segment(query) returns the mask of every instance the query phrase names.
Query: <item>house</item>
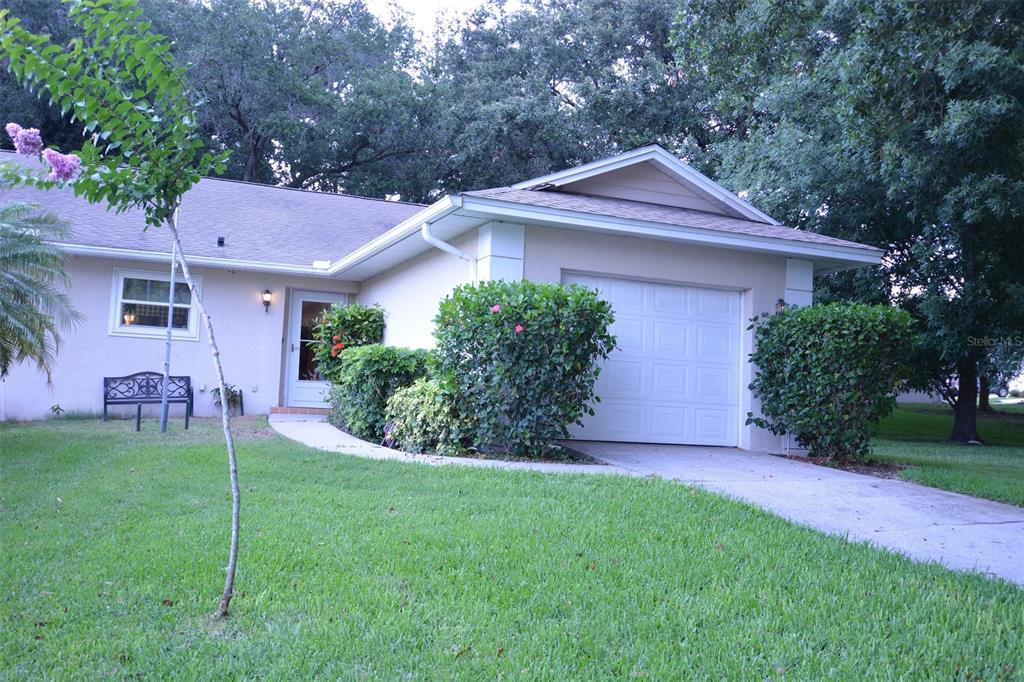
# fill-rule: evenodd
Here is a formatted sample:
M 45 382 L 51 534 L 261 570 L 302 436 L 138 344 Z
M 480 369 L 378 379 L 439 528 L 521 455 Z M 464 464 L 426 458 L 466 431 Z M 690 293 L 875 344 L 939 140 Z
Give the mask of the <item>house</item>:
M 510 186 L 455 194 L 425 206 L 203 178 L 185 197 L 179 215 L 184 247 L 217 330 L 227 381 L 244 390 L 247 412 L 264 413 L 280 407 L 322 408 L 324 389 L 306 347 L 315 317 L 324 307 L 340 300 L 381 304 L 386 311 L 386 344 L 428 348 L 438 303 L 455 285 L 475 280 L 518 279 L 593 286 L 614 305 L 619 348 L 605 366 L 596 388 L 602 400 L 575 436 L 598 440 L 722 445 L 777 450 L 781 440 L 743 422 L 757 406 L 748 389 L 753 370 L 747 359 L 753 339 L 746 323 L 753 315 L 774 310 L 778 302 L 810 304 L 815 275 L 878 264 L 883 252 L 872 247 L 786 227 L 657 146 L 649 146 Z M 17 367 L 3 384 L 3 416 L 20 420 L 45 417 L 55 403 L 65 410 L 100 410 L 102 377 L 162 369 L 168 293 L 170 239 L 163 230 L 145 227 L 141 214 L 114 214 L 63 193 L 18 188 L 4 198 L 35 202 L 71 221 L 74 235 L 65 245 L 76 307 L 87 316 L 84 325 L 66 334 L 50 387 L 36 368 Z M 186 290 L 175 304 L 172 373 L 191 375 L 198 392 L 196 414 L 211 413 L 214 378 L 203 331 Z

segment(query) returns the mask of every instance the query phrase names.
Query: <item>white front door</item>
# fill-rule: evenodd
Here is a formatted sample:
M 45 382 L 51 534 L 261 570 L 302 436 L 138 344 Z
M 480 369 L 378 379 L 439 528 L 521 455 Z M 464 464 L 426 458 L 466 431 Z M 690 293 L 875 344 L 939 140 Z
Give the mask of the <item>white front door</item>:
M 610 331 L 617 337 L 617 347 L 604 364 L 594 390 L 602 401 L 593 405 L 596 415 L 583 417 L 583 426 L 570 429 L 573 437 L 587 440 L 737 446 L 740 423 L 740 380 L 741 296 L 739 292 L 585 275 L 566 275 L 562 280 L 594 289 L 613 306 L 615 322 Z
M 285 393 L 285 405 L 292 407 L 327 407 L 327 395 L 329 388 L 329 382 L 323 380 L 318 371 L 312 347 L 315 342 L 312 333 L 322 312 L 333 304 L 347 301 L 347 296 L 343 294 L 305 291 L 292 291 L 290 304 L 286 352 L 287 350 Z

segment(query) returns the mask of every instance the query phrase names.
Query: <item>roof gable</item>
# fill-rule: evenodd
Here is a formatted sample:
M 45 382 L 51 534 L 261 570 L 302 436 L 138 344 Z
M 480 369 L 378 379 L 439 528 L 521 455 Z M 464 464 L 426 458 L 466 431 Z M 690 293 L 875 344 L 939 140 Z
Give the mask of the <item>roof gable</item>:
M 517 189 L 540 189 L 550 186 L 564 192 L 601 196 L 705 211 L 727 216 L 771 224 L 780 224 L 772 218 L 657 145 L 650 145 L 612 157 L 518 183 L 512 186 Z

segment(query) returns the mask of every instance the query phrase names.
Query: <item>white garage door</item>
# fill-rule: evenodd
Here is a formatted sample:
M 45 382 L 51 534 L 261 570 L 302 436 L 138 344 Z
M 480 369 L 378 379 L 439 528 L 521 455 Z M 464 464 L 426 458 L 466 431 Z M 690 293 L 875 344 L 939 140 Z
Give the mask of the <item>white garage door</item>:
M 584 417 L 584 426 L 571 430 L 577 439 L 682 444 L 738 446 L 740 382 L 740 292 L 735 292 L 566 273 L 564 280 L 594 289 L 613 306 L 616 320 L 612 328 L 619 345 L 604 365 L 594 391 L 602 400 L 594 405 L 596 415 Z

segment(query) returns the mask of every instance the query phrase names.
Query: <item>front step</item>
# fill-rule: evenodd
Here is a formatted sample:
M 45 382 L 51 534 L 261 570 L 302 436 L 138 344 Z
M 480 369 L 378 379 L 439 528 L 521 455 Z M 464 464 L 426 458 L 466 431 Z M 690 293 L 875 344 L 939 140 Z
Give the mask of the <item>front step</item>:
M 270 414 L 287 414 L 310 415 L 318 415 L 325 416 L 329 414 L 330 410 L 326 408 L 300 407 L 272 406 L 270 409 Z

